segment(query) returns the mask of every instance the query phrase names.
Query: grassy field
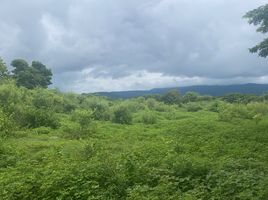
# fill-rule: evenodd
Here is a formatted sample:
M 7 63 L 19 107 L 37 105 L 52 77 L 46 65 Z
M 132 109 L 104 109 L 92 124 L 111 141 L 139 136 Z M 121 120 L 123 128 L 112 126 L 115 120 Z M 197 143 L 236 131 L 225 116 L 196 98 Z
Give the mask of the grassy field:
M 258 125 L 253 120 L 241 119 L 235 119 L 228 122 L 220 121 L 217 113 L 204 110 L 196 112 L 189 112 L 183 108 L 174 106 L 168 111 L 149 111 L 154 117 L 153 123 L 145 123 L 141 120 L 147 111 L 139 110 L 133 114 L 133 121 L 130 125 L 126 124 L 117 124 L 110 121 L 94 121 L 94 130 L 76 138 L 74 132 L 67 134 L 65 128 L 43 130 L 35 129 L 19 131 L 12 137 L 2 139 L 0 146 L 0 199 L 92 199 L 167 200 L 228 199 L 239 200 L 268 200 L 268 118 L 264 117 Z M 61 123 L 70 124 L 68 117 L 61 115 Z

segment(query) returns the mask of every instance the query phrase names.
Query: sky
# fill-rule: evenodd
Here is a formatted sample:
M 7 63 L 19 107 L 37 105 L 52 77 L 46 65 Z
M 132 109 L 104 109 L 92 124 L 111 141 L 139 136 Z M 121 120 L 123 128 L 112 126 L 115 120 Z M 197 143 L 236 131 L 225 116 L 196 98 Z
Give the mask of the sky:
M 28 61 L 39 60 L 53 71 L 53 86 L 63 91 L 82 92 L 141 90 L 156 88 L 195 85 L 254 83 L 268 83 L 268 72 L 267 59 L 261 58 L 257 55 L 249 53 L 248 49 L 268 36 L 255 32 L 256 27 L 250 25 L 242 17 L 246 12 L 267 3 L 268 0 L 129 0 L 8 0 L 0 0 L 0 55 L 8 65 L 14 58 L 22 58 Z

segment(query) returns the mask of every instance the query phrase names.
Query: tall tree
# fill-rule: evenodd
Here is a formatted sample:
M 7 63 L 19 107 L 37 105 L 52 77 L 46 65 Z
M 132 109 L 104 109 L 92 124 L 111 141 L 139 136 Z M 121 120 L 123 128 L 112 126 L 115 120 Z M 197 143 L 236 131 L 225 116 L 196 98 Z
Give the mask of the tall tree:
M 268 32 L 268 4 L 265 5 L 258 8 L 248 12 L 247 14 L 243 17 L 248 19 L 249 24 L 252 24 L 256 26 L 259 26 L 256 31 L 264 34 Z M 252 48 L 249 49 L 251 53 L 258 53 L 259 56 L 263 57 L 267 57 L 268 55 L 268 37 L 261 42 Z
M 29 89 L 34 89 L 32 88 L 39 87 L 46 88 L 51 84 L 52 74 L 51 70 L 46 67 L 45 65 L 38 61 L 33 61 L 31 66 L 30 67 L 26 60 L 20 59 L 14 59 L 11 64 L 14 68 L 13 72 L 17 85 L 25 87 Z

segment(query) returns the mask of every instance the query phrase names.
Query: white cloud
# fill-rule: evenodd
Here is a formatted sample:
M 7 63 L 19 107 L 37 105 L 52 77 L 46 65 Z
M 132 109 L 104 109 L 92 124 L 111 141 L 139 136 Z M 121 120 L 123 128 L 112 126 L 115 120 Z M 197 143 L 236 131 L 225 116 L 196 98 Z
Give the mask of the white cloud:
M 149 72 L 144 70 L 142 71 L 136 71 L 127 76 L 121 77 L 115 79 L 111 77 L 107 76 L 101 76 L 97 77 L 92 74 L 92 69 L 87 69 L 80 73 L 72 74 L 76 77 L 74 82 L 69 82 L 69 85 L 65 85 L 66 91 L 70 91 L 82 93 L 94 92 L 107 91 L 124 91 L 127 87 L 129 91 L 130 90 L 143 90 L 155 88 L 172 87 L 176 86 L 179 87 L 191 85 L 211 85 L 216 84 L 225 85 L 229 84 L 252 83 L 268 83 L 268 76 L 252 77 L 238 77 L 219 79 L 221 78 L 211 78 L 195 76 L 194 77 L 182 76 L 171 76 L 160 73 Z M 62 75 L 63 80 L 67 79 L 71 75 L 68 73 Z M 62 83 L 58 83 L 59 85 L 64 83 L 65 81 Z

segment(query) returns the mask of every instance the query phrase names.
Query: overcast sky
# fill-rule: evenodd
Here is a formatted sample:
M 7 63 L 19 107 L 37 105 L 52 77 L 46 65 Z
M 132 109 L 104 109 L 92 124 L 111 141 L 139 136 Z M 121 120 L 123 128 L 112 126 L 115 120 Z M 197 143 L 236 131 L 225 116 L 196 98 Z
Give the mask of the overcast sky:
M 9 64 L 13 58 L 23 58 L 30 62 L 34 60 L 39 60 L 51 68 L 54 74 L 53 86 L 65 91 L 85 92 L 148 89 L 158 87 L 169 87 L 202 84 L 225 84 L 255 82 L 260 83 L 268 83 L 268 70 L 267 59 L 260 58 L 256 55 L 248 53 L 248 48 L 261 41 L 265 36 L 255 32 L 256 27 L 248 25 L 246 20 L 241 17 L 248 11 L 267 3 L 267 0 L 78 0 L 0 0 L 0 56 Z

